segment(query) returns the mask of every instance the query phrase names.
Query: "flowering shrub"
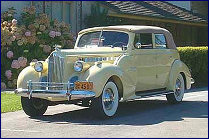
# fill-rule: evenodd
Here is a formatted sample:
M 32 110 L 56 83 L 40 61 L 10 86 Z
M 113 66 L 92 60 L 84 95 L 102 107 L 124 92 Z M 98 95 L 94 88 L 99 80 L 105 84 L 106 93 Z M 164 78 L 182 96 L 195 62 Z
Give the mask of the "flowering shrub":
M 21 70 L 27 66 L 31 61 L 43 60 L 47 58 L 47 57 L 53 50 L 53 46 L 56 44 L 60 45 L 64 48 L 73 48 L 74 44 L 74 38 L 70 30 L 70 25 L 63 22 L 60 22 L 56 20 L 52 20 L 45 14 L 36 14 L 36 10 L 34 6 L 27 8 L 23 9 L 23 13 L 21 15 L 20 20 L 14 19 L 15 9 L 10 7 L 9 10 L 1 14 L 1 73 L 1 89 L 10 88 L 15 88 L 16 86 L 17 77 Z

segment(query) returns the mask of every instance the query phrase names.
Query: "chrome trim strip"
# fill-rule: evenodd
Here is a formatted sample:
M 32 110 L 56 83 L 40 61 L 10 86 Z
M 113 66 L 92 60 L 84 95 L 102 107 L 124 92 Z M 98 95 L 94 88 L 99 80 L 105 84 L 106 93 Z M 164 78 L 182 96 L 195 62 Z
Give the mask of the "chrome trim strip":
M 174 93 L 173 91 L 167 91 L 169 92 L 159 93 L 149 95 L 139 96 L 142 98 L 146 98 L 159 96 L 166 95 Z
M 32 82 L 30 79 L 27 83 L 27 87 L 29 88 L 25 89 L 19 88 L 15 90 L 15 93 L 25 97 L 27 97 L 30 99 L 31 97 L 44 98 L 52 97 L 57 98 L 67 98 L 68 100 L 77 99 L 87 98 L 91 97 L 95 97 L 95 93 L 93 91 L 89 91 L 83 90 L 82 91 L 78 90 L 73 90 L 74 88 L 74 83 L 69 83 L 71 82 L 65 83 L 45 82 Z
M 58 82 L 62 83 L 63 82 L 64 72 L 63 74 L 64 70 L 64 57 L 63 57 L 56 52 L 53 52 L 49 58 L 48 69 L 48 82 Z
M 32 97 L 39 98 L 46 98 L 50 97 L 57 98 L 66 98 L 66 100 L 67 100 L 69 96 L 67 95 L 68 91 L 66 90 L 32 90 Z M 87 98 L 90 98 L 95 97 L 95 93 L 92 91 L 81 91 L 73 90 L 71 91 L 70 92 L 71 95 L 70 100 L 71 100 Z M 26 97 L 28 97 L 28 94 L 26 94 L 30 91 L 27 89 L 25 89 L 19 88 L 15 90 L 15 94 Z

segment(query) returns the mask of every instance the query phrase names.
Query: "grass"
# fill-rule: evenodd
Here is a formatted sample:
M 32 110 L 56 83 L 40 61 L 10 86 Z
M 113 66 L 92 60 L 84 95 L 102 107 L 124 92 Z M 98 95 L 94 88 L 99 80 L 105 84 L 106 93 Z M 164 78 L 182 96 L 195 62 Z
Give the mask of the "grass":
M 16 95 L 16 94 L 11 93 L 7 93 L 3 92 L 2 94 L 1 92 L 1 113 L 11 112 L 14 111 L 20 110 L 22 109 L 21 102 L 21 97 Z

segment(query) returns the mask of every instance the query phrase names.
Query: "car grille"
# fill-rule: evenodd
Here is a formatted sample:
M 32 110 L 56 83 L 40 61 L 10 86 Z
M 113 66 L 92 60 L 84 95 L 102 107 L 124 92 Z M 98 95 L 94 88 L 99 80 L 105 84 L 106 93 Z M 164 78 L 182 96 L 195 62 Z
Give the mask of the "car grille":
M 63 82 L 63 78 L 64 74 L 63 76 L 64 66 L 64 57 L 60 56 L 58 53 L 54 52 L 50 55 L 49 59 L 48 68 L 48 82 L 61 83 Z

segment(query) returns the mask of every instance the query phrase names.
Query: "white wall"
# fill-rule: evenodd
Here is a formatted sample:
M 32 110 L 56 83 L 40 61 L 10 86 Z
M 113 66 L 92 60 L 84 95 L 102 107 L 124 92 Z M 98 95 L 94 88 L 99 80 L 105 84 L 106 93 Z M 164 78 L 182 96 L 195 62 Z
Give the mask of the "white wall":
M 16 9 L 16 13 L 17 13 L 15 16 L 15 18 L 19 17 L 22 12 L 22 9 L 26 7 L 30 6 L 31 2 L 32 1 L 1 1 L 1 13 L 8 10 L 8 8 L 14 7 Z
M 172 4 L 185 9 L 190 11 L 191 9 L 191 1 L 166 1 Z

